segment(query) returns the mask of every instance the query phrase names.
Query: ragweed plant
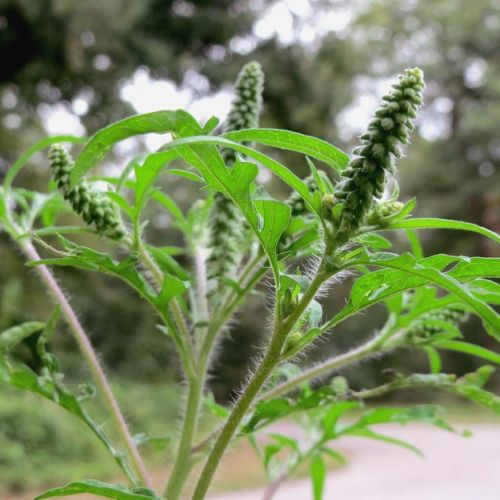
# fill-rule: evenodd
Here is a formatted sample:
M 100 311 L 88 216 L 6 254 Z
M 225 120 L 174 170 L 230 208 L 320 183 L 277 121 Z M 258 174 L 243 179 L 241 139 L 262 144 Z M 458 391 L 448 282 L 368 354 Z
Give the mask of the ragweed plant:
M 222 458 L 234 440 L 248 437 L 262 459 L 270 484 L 266 498 L 301 465 L 309 462 L 314 499 L 322 498 L 326 457 L 344 460 L 334 449 L 336 439 L 348 434 L 397 442 L 373 430 L 378 423 L 420 421 L 451 429 L 443 418 L 442 409 L 434 405 L 364 407 L 368 399 L 404 388 L 429 387 L 457 394 L 500 413 L 500 398 L 483 388 L 493 370 L 489 365 L 460 378 L 441 371 L 441 350 L 459 351 L 498 365 L 499 353 L 463 340 L 459 326 L 470 315 L 478 316 L 488 334 L 500 341 L 500 317 L 493 307 L 500 303 L 500 258 L 441 255 L 424 256 L 414 231 L 423 229 L 464 230 L 500 243 L 500 236 L 485 228 L 461 221 L 411 217 L 415 201 L 399 202 L 396 188 L 387 196 L 387 180 L 395 174 L 401 145 L 407 145 L 424 89 L 423 74 L 419 69 L 406 70 L 379 107 L 351 158 L 327 141 L 285 130 L 257 128 L 263 79 L 260 67 L 254 63 L 245 67 L 238 80 L 234 105 L 222 134 L 216 135 L 217 119 L 211 119 L 203 126 L 185 111 L 161 111 L 130 117 L 96 132 L 89 140 L 66 136 L 47 139 L 34 146 L 9 169 L 0 194 L 0 224 L 37 272 L 57 306 L 48 320 L 25 323 L 0 333 L 0 380 L 38 394 L 77 416 L 95 434 L 127 477 L 128 486 L 81 479 L 39 495 L 39 499 L 85 492 L 116 499 L 205 498 Z M 150 305 L 168 342 L 176 346 L 184 376 L 187 395 L 181 411 L 182 425 L 178 434 L 167 425 L 175 449 L 164 491 L 155 491 L 139 448 L 140 441 L 131 432 L 88 337 L 52 272 L 61 265 L 110 275 L 130 285 Z M 273 304 L 264 347 L 233 404 L 223 409 L 209 398 L 211 371 L 216 371 L 217 345 L 241 304 L 264 278 L 272 281 L 267 301 Z M 93 390 L 77 394 L 64 384 L 58 361 L 47 349 L 60 317 L 67 323 L 93 376 L 95 388 L 103 398 L 119 438 L 115 443 L 84 407 Z M 428 373 L 397 373 L 385 384 L 359 389 L 337 374 L 343 367 L 401 348 L 423 350 L 430 360 Z M 377 304 L 387 307 L 386 322 L 375 326 L 361 345 L 310 366 L 300 355 L 335 335 L 337 325 Z M 99 177 L 109 190 L 98 190 L 89 174 L 118 141 L 149 132 L 170 133 L 173 138 L 159 150 L 136 158 L 118 177 Z M 144 238 L 144 209 L 151 204 L 158 211 L 166 210 L 184 235 L 189 265 L 184 269 L 164 247 L 156 247 Z M 47 164 L 54 180 L 47 195 L 12 185 L 16 176 L 35 152 L 51 147 Z M 157 184 L 159 176 L 170 171 L 200 185 L 200 198 L 186 215 Z M 254 437 L 277 419 L 297 417 L 305 425 L 307 439 L 301 441 L 273 433 L 267 442 Z M 259 145 L 303 154 L 311 172 L 304 180 L 277 159 L 258 150 Z M 335 283 L 348 273 L 355 275 L 347 302 L 332 316 L 325 316 L 322 306 L 325 297 L 335 296 Z M 10 351 L 20 342 L 34 335 L 42 369 L 37 372 L 17 361 Z M 257 180 L 258 169 L 267 169 L 291 189 L 291 195 L 283 202 L 273 198 Z M 391 252 L 391 242 L 379 233 L 405 231 L 412 250 L 401 254 Z M 72 242 L 72 236 L 85 231 L 109 246 L 108 252 Z M 206 407 L 214 409 L 221 420 L 220 427 L 207 434 L 199 419 Z M 81 226 L 57 226 L 57 211 L 70 209 L 82 218 Z M 83 144 L 73 162 L 62 143 Z M 46 242 L 47 237 L 57 235 L 58 247 Z M 49 257 L 41 258 L 36 248 L 40 244 Z M 216 280 L 217 300 L 210 282 Z M 342 420 L 353 409 L 355 417 Z M 239 233 L 231 225 L 237 219 Z

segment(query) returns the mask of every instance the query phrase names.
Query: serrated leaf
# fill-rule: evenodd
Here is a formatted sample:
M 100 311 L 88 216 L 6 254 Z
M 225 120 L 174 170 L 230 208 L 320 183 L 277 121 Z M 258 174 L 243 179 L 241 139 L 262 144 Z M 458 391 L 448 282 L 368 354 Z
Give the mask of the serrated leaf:
M 228 132 L 222 135 L 222 137 L 238 142 L 254 142 L 281 149 L 298 152 L 313 157 L 326 163 L 334 169 L 340 172 L 349 162 L 349 156 L 342 151 L 326 141 L 310 136 L 285 130 L 259 128 L 257 129 L 250 129 Z
M 118 484 L 110 484 L 95 480 L 85 480 L 70 483 L 65 486 L 52 489 L 36 497 L 35 500 L 40 500 L 48 498 L 75 495 L 83 493 L 87 493 L 117 500 L 160 500 L 150 489 L 149 494 L 139 493 L 135 493 L 124 485 Z M 146 492 L 146 488 L 141 490 Z
M 459 300 L 469 305 L 476 314 L 482 318 L 488 332 L 500 341 L 500 316 L 489 306 L 473 294 L 465 284 L 461 283 L 459 279 L 469 281 L 476 278 L 500 274 L 497 259 L 479 258 L 464 258 L 440 254 L 422 259 L 417 260 L 410 253 L 399 256 L 382 253 L 360 259 L 355 263 L 359 264 L 384 268 L 366 274 L 357 279 L 352 289 L 347 306 L 325 325 L 325 330 L 357 312 L 370 306 L 404 291 L 417 288 L 431 284 L 436 285 L 456 296 Z M 453 267 L 446 271 L 451 266 Z
M 135 480 L 135 476 L 124 456 L 118 452 L 105 432 L 86 412 L 80 402 L 89 397 L 87 393 L 81 398 L 70 392 L 62 383 L 60 374 L 53 371 L 60 365 L 55 357 L 45 351 L 45 338 L 42 342 L 38 344 L 37 350 L 41 360 L 47 370 L 47 374 L 39 376 L 27 366 L 21 364 L 11 365 L 4 355 L 0 355 L 0 381 L 11 385 L 17 388 L 35 393 L 51 401 L 78 418 L 93 432 L 116 462 L 129 477 Z
M 202 175 L 209 186 L 229 196 L 240 209 L 258 238 L 269 259 L 276 279 L 279 275 L 279 269 L 276 248 L 281 236 L 288 226 L 290 217 L 290 208 L 285 204 L 272 200 L 252 200 L 250 187 L 258 173 L 257 167 L 254 163 L 238 162 L 230 169 L 225 166 L 217 150 L 212 147 L 192 146 L 188 144 L 197 143 L 189 138 L 172 142 L 169 146 L 177 148 L 184 159 L 197 169 Z M 293 176 L 286 167 L 282 167 Z
M 199 170 L 207 183 L 216 189 L 224 191 L 225 186 L 220 182 L 224 179 L 225 165 L 219 161 L 216 161 L 214 153 L 209 157 L 205 157 L 210 150 L 205 148 L 196 148 L 197 145 L 216 145 L 225 147 L 239 152 L 246 156 L 259 162 L 280 178 L 294 190 L 298 192 L 303 199 L 314 209 L 311 193 L 305 183 L 285 166 L 268 156 L 249 147 L 220 137 L 202 136 L 196 136 L 175 140 L 167 144 L 164 148 L 165 150 L 174 149 L 179 149 L 183 157 L 192 165 Z M 209 162 L 205 161 L 210 158 Z

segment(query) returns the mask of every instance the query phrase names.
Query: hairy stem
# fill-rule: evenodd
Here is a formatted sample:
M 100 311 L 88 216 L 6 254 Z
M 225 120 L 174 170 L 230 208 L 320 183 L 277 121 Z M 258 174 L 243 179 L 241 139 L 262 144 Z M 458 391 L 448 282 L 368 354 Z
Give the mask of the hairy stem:
M 206 366 L 199 362 L 196 376 L 189 378 L 189 387 L 183 425 L 175 462 L 166 487 L 165 496 L 170 500 L 177 500 L 181 494 L 192 466 L 191 455 L 191 450 L 197 427 L 204 387 Z M 195 260 L 196 280 L 196 292 L 197 323 L 203 325 L 199 330 L 201 338 L 206 332 L 206 325 L 208 321 L 209 313 L 207 297 L 207 279 L 205 253 L 197 244 L 193 250 Z
M 296 388 L 303 383 L 328 374 L 351 363 L 356 362 L 375 352 L 378 345 L 377 340 L 377 336 L 375 338 L 357 348 L 354 349 L 318 364 L 310 369 L 306 370 L 299 375 L 278 385 L 272 389 L 262 394 L 260 400 L 271 399 L 280 396 L 289 392 Z
M 204 499 L 207 491 L 221 459 L 225 451 L 239 424 L 248 410 L 257 394 L 274 368 L 283 344 L 285 337 L 280 331 L 278 335 L 274 335 L 267 351 L 261 363 L 258 367 L 251 380 L 239 399 L 217 439 L 204 467 L 193 496 L 193 500 L 200 500 Z
M 169 309 L 172 315 L 175 325 L 173 324 L 171 319 L 168 314 L 168 311 L 159 311 L 162 317 L 177 343 L 182 362 L 188 377 L 196 377 L 196 371 L 194 365 L 194 357 L 193 348 L 189 331 L 185 322 L 183 313 L 175 297 L 169 304 Z M 147 268 L 158 285 L 161 288 L 163 284 L 163 273 L 142 243 L 141 239 L 136 239 L 136 248 L 139 253 L 142 262 Z M 176 333 L 176 329 L 180 332 L 180 338 Z
M 203 393 L 203 384 L 199 377 L 189 381 L 189 389 L 181 436 L 173 469 L 165 490 L 165 497 L 169 500 L 177 500 L 181 494 L 192 466 L 192 462 L 190 458 L 192 445 L 196 432 L 201 401 Z
M 131 461 L 141 482 L 150 488 L 152 484 L 141 456 L 131 434 L 121 410 L 89 339 L 70 304 L 51 272 L 45 265 L 38 265 L 36 269 L 41 279 L 48 289 L 56 302 L 60 304 L 62 311 L 86 362 L 87 362 L 99 391 L 103 398 L 113 420 L 117 430 L 122 438 Z M 29 260 L 40 262 L 41 258 L 31 242 L 20 242 L 20 248 Z
M 280 354 L 288 334 L 317 293 L 321 285 L 328 277 L 324 269 L 325 263 L 323 259 L 310 285 L 291 314 L 284 320 L 280 319 L 278 303 L 275 307 L 276 313 L 274 330 L 271 340 L 264 356 L 247 386 L 239 398 L 223 428 L 216 440 L 199 479 L 192 500 L 202 500 L 205 496 L 222 457 L 238 427 L 259 392 L 278 363 Z

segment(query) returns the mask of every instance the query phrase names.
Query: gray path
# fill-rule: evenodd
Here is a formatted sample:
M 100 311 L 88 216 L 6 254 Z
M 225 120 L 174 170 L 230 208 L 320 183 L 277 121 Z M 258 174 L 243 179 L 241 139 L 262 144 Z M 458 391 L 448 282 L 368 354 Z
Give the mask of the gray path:
M 464 438 L 448 432 L 422 425 L 408 425 L 404 427 L 392 424 L 376 427 L 381 432 L 406 440 L 419 447 L 426 454 L 425 458 L 421 458 L 404 449 L 376 441 L 358 438 L 345 438 L 338 443 L 338 449 L 350 457 L 350 463 L 345 467 L 330 474 L 327 481 L 325 500 L 500 500 L 500 424 L 476 424 L 464 426 L 475 433 L 471 438 Z M 312 498 L 309 482 L 305 479 L 284 483 L 273 500 L 308 500 Z M 235 493 L 215 494 L 210 496 L 210 500 L 262 500 L 262 489 Z

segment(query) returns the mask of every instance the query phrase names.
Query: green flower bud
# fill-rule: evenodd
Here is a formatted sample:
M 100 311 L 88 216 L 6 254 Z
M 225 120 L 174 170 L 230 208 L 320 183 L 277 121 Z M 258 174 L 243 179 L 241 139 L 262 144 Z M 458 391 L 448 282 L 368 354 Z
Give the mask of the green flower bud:
M 432 342 L 433 336 L 447 332 L 444 328 L 435 324 L 429 323 L 429 321 L 437 321 L 445 322 L 456 327 L 463 322 L 469 317 L 466 311 L 458 306 L 451 306 L 437 310 L 431 311 L 423 315 L 410 325 L 406 333 L 406 337 L 409 343 L 416 344 L 423 344 Z
M 295 191 L 291 193 L 291 194 L 286 201 L 287 205 L 291 208 L 291 213 L 292 217 L 300 216 L 310 214 L 310 210 L 306 203 L 300 195 L 300 194 Z M 315 179 L 312 174 L 304 178 L 304 182 L 308 188 L 311 193 L 319 189 Z M 318 170 L 318 173 L 326 183 L 330 184 L 330 180 L 325 172 L 321 170 Z
M 288 317 L 293 311 L 297 305 L 298 302 L 296 297 L 293 297 L 292 293 L 290 289 L 286 289 L 284 293 L 283 297 L 279 305 L 280 313 L 281 317 L 284 318 Z
M 69 174 L 74 165 L 74 163 L 67 151 L 59 144 L 53 144 L 49 151 L 48 157 L 52 171 L 53 180 L 57 183 L 57 186 L 62 193 L 66 197 L 70 189 Z
M 334 392 L 335 396 L 339 396 L 340 397 L 344 396 L 348 393 L 349 389 L 349 387 L 348 382 L 346 378 L 342 376 L 337 376 L 332 379 L 331 384 L 330 384 Z
M 381 203 L 374 206 L 370 211 L 366 217 L 366 222 L 370 225 L 378 225 L 383 224 L 384 220 L 398 213 L 404 207 L 403 203 L 396 201 L 390 201 Z
M 289 334 L 286 340 L 285 344 L 283 348 L 283 353 L 287 353 L 295 348 L 302 338 L 303 337 L 303 333 L 301 331 L 297 330 Z
M 69 175 L 74 165 L 74 162 L 64 148 L 60 144 L 55 144 L 50 148 L 48 157 L 54 178 L 65 199 L 69 201 L 74 211 L 82 216 L 83 220 L 89 225 L 94 223 L 99 233 L 103 234 L 113 239 L 120 239 L 125 236 L 126 231 L 120 218 L 118 208 L 114 202 L 102 194 L 94 190 L 85 179 L 80 180 L 78 184 L 71 188 L 69 180 Z
M 361 136 L 361 146 L 352 151 L 357 156 L 344 171 L 335 191 L 336 198 L 344 204 L 343 211 L 337 227 L 337 242 L 341 244 L 347 242 L 363 222 L 375 199 L 382 196 L 387 174 L 395 173 L 394 159 L 400 156 L 399 144 L 408 144 L 410 131 L 414 128 L 413 122 L 418 108 L 422 103 L 421 96 L 424 88 L 423 73 L 419 68 L 405 70 L 391 92 L 383 98 L 383 103 L 370 123 L 367 132 Z
M 227 132 L 251 128 L 257 128 L 259 125 L 259 121 L 262 105 L 262 97 L 264 82 L 264 75 L 261 66 L 258 62 L 254 61 L 245 65 L 241 70 L 238 76 L 235 86 L 235 96 L 228 116 L 225 123 L 224 131 Z M 236 152 L 231 149 L 224 149 L 221 154 L 227 164 L 233 164 L 236 160 Z

